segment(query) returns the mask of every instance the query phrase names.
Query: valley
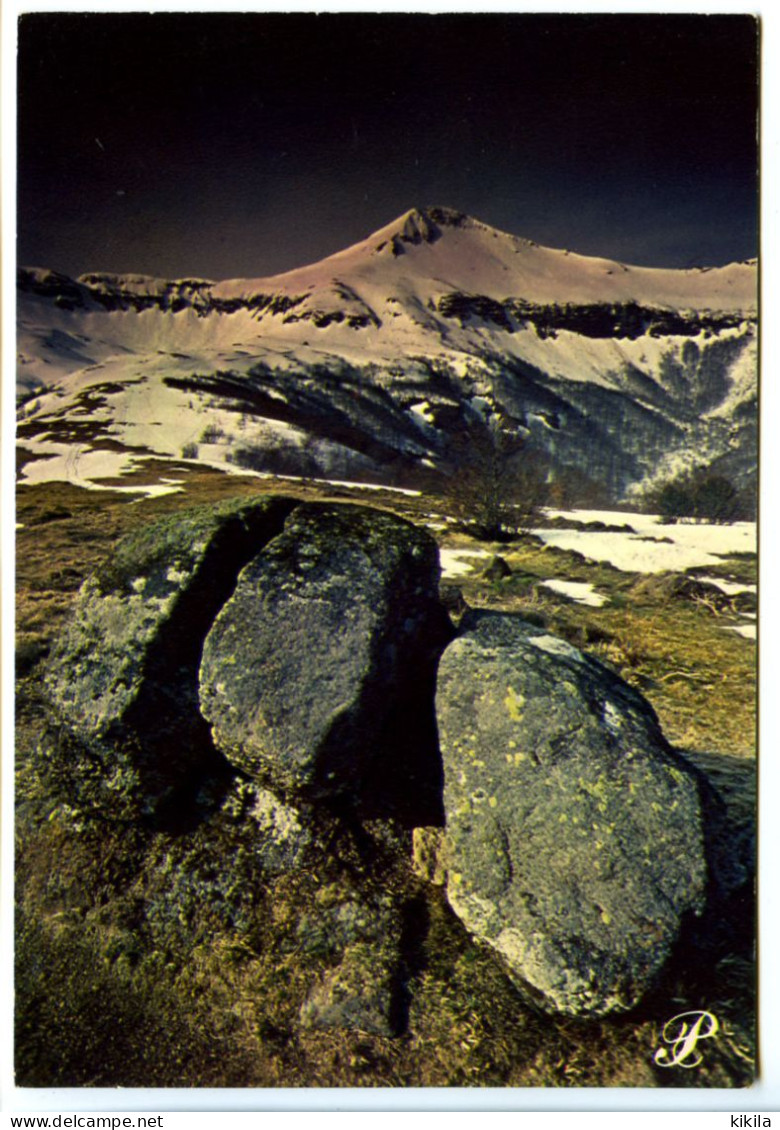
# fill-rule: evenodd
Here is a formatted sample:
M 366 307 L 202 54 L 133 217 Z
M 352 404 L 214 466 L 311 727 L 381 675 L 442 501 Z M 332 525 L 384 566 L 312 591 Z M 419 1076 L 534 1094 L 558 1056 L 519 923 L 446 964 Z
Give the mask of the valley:
M 615 505 L 683 469 L 705 464 L 746 490 L 754 490 L 757 426 L 756 262 L 681 271 L 640 268 L 538 246 L 448 209 L 413 210 L 356 245 L 319 263 L 269 279 L 210 282 L 92 274 L 75 281 L 38 268 L 19 271 L 19 387 L 22 405 L 19 435 L 38 479 L 77 443 L 97 448 L 197 459 L 208 464 L 427 489 L 452 477 L 462 437 L 499 418 L 570 505 Z

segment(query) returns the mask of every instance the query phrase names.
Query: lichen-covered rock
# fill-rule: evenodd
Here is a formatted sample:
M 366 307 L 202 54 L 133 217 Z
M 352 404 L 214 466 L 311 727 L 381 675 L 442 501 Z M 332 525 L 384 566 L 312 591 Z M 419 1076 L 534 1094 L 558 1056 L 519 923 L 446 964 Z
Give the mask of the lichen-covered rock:
M 232 815 L 248 830 L 252 850 L 259 859 L 265 872 L 272 875 L 289 873 L 303 864 L 314 837 L 310 824 L 300 811 L 283 803 L 271 792 L 238 777 L 228 789 L 220 809 L 224 815 Z
M 388 1037 L 398 1034 L 398 1022 L 399 971 L 396 957 L 384 944 L 356 943 L 347 949 L 340 964 L 328 972 L 312 992 L 301 1008 L 301 1023 L 305 1028 L 339 1028 Z
M 670 573 L 654 573 L 641 576 L 632 586 L 632 592 L 639 598 L 651 598 L 675 601 L 701 602 L 715 610 L 724 612 L 731 611 L 733 606 L 733 598 L 716 584 L 701 580 L 695 577 L 672 572 Z
M 269 498 L 198 508 L 147 525 L 120 541 L 109 561 L 82 585 L 72 620 L 51 655 L 46 682 L 52 716 L 97 757 L 107 791 L 140 798 L 151 810 L 167 793 L 218 760 L 198 708 L 197 675 L 203 641 L 219 608 L 229 596 L 241 567 L 280 529 L 295 500 Z
M 312 904 L 299 915 L 294 931 L 295 948 L 304 954 L 314 954 L 332 959 L 344 953 L 348 947 L 358 942 L 396 946 L 401 933 L 401 917 L 392 895 L 384 892 L 369 892 L 342 882 L 321 885 Z
M 512 570 L 504 558 L 498 555 L 493 555 L 490 560 L 482 572 L 482 576 L 488 580 L 496 582 L 512 575 Z
M 316 849 L 316 828 L 310 816 L 281 803 L 275 796 L 238 776 L 227 785 L 221 798 L 214 797 L 198 823 L 184 834 L 152 837 L 138 882 L 145 890 L 143 917 L 153 947 L 186 946 L 227 929 L 234 938 L 244 938 L 256 931 L 263 914 L 263 904 L 274 884 L 322 864 L 322 855 Z
M 637 692 L 574 647 L 513 615 L 470 612 L 461 626 L 461 635 L 444 651 L 439 670 L 437 711 L 444 768 L 448 869 L 447 894 L 450 904 L 473 935 L 488 942 L 502 957 L 517 985 L 530 987 L 547 1007 L 569 1014 L 599 1015 L 628 1009 L 636 1004 L 668 958 L 686 913 L 702 911 L 707 881 L 699 791 L 696 773 L 666 744 L 651 708 Z
M 403 963 L 401 948 L 404 915 L 399 901 L 391 893 L 351 885 L 342 881 L 321 886 L 310 904 L 297 920 L 294 932 L 294 949 L 305 957 L 325 959 L 330 965 L 309 994 L 301 1009 L 301 1020 L 304 1027 L 349 1029 L 387 1036 L 398 1034 L 403 1010 Z
M 387 513 L 351 506 L 312 504 L 299 506 L 286 521 L 285 529 L 243 570 L 234 594 L 217 618 L 205 642 L 200 674 L 201 709 L 212 727 L 215 743 L 233 765 L 268 784 L 275 792 L 319 798 L 344 794 L 383 815 L 399 806 L 418 810 L 407 814 L 413 823 L 436 823 L 430 809 L 440 805 L 440 778 L 433 707 L 436 658 L 452 628 L 437 600 L 438 556 L 436 544 L 426 533 Z

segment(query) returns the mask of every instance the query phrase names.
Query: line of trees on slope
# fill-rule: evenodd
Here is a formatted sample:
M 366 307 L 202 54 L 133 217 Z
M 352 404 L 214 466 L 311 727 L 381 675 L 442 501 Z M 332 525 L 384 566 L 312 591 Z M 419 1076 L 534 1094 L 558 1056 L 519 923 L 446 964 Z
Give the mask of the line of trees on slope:
M 566 506 L 568 490 L 565 475 L 551 479 L 544 455 L 533 449 L 510 419 L 493 412 L 487 417 L 470 420 L 453 441 L 449 455 L 454 468 L 445 490 L 450 509 L 468 532 L 483 540 L 503 541 L 538 524 L 546 506 Z M 687 471 L 643 493 L 643 507 L 670 523 L 689 521 L 721 524 L 754 519 L 756 506 L 754 493 L 748 489 L 739 490 L 731 479 L 711 467 L 704 466 Z M 577 505 L 585 505 L 583 492 L 591 493 L 595 486 L 582 477 L 575 490 Z

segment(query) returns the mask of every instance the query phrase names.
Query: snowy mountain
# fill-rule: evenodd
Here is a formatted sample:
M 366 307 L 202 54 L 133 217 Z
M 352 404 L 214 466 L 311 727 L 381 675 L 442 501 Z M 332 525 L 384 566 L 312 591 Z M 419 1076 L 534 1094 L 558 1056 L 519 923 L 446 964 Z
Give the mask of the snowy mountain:
M 590 482 L 611 501 L 680 465 L 715 462 L 743 486 L 754 475 L 756 454 L 756 262 L 687 270 L 648 269 L 551 249 L 496 230 L 451 209 L 412 210 L 367 239 L 318 263 L 270 278 L 218 282 L 93 274 L 74 280 L 49 270 L 19 270 L 19 385 L 22 401 L 19 441 L 29 456 L 24 476 L 86 478 L 117 472 L 145 454 L 202 459 L 220 465 L 406 484 L 428 483 L 452 470 L 457 435 L 499 411 L 544 463 L 549 476 Z

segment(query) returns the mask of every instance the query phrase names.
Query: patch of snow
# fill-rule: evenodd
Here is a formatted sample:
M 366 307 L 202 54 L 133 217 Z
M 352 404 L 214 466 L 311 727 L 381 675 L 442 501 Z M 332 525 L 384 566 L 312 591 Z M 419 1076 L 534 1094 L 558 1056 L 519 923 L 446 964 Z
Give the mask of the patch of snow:
M 64 481 L 86 490 L 103 490 L 154 497 L 182 492 L 181 480 L 166 479 L 157 484 L 109 485 L 99 480 L 133 474 L 144 459 L 131 453 L 92 449 L 85 445 L 68 445 L 49 443 L 30 444 L 49 458 L 34 460 L 24 465 L 19 483 L 23 486 L 53 481 Z
M 207 465 L 216 467 L 226 472 L 241 475 L 252 475 L 259 478 L 268 479 L 272 478 L 284 481 L 308 483 L 314 483 L 327 486 L 373 491 L 384 491 L 412 497 L 421 497 L 421 491 L 404 488 L 346 480 L 337 480 L 300 476 L 275 474 L 271 472 L 257 472 L 229 464 L 211 463 Z
M 756 624 L 742 624 L 738 625 L 725 626 L 724 630 L 733 631 L 747 639 L 756 640 L 757 636 Z
M 582 582 L 577 582 L 555 579 L 551 579 L 541 582 L 544 586 L 563 595 L 570 597 L 573 601 L 593 607 L 601 607 L 608 602 L 608 598 L 596 592 L 592 583 Z
M 310 481 L 329 485 L 373 491 L 386 491 L 401 494 L 410 497 L 421 497 L 421 491 L 384 485 L 349 481 L 321 479 L 310 479 Z
M 548 511 L 553 516 L 557 515 L 580 522 L 599 521 L 613 525 L 628 524 L 637 532 L 633 535 L 621 532 L 600 532 L 585 530 L 563 530 L 538 528 L 533 531 L 545 544 L 580 553 L 592 560 L 607 562 L 624 571 L 651 573 L 666 571 L 683 572 L 690 568 L 718 564 L 720 557 L 736 553 L 754 553 L 756 549 L 756 523 L 740 522 L 729 525 L 697 524 L 662 524 L 656 516 L 630 512 L 576 510 L 572 511 Z
M 467 575 L 475 569 L 476 562 L 468 562 L 467 558 L 488 558 L 492 555 L 488 551 L 480 549 L 441 548 L 439 552 L 442 572 L 442 578 L 448 579 Z
M 45 449 L 46 453 L 54 451 L 48 458 L 33 460 L 23 466 L 21 483 L 30 484 L 52 481 L 65 481 L 77 486 L 93 486 L 92 480 L 118 476 L 127 471 L 131 461 L 127 453 L 92 449 L 84 445 L 41 444 L 39 450 Z
M 144 499 L 152 498 L 175 493 L 182 493 L 184 488 L 180 486 L 168 486 L 161 484 L 148 484 L 132 487 L 128 486 L 124 487 L 111 487 L 109 488 L 97 486 L 97 489 L 108 489 L 128 493 L 143 493 L 143 497 L 135 500 L 137 502 L 145 501 Z
M 748 584 L 730 581 L 714 576 L 695 574 L 694 579 L 700 582 L 710 584 L 718 588 L 725 593 L 729 595 L 744 592 L 749 592 L 753 593 L 757 592 L 757 586 L 754 584 Z
M 596 521 L 614 525 L 629 525 L 636 529 L 640 525 L 651 525 L 659 520 L 654 516 L 636 512 L 629 512 L 598 509 L 564 509 L 548 508 L 545 512 L 552 518 L 562 518 L 581 523 Z

